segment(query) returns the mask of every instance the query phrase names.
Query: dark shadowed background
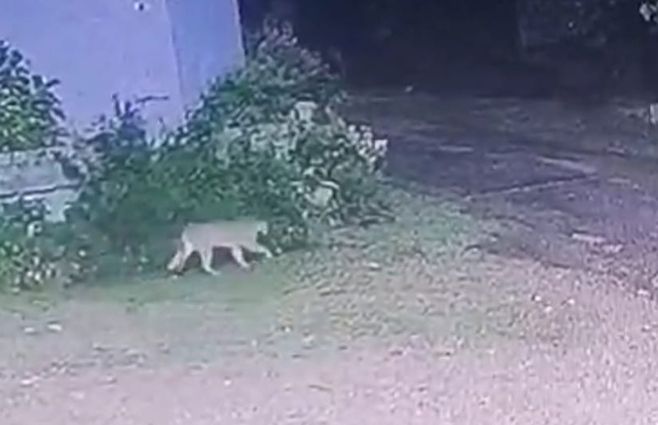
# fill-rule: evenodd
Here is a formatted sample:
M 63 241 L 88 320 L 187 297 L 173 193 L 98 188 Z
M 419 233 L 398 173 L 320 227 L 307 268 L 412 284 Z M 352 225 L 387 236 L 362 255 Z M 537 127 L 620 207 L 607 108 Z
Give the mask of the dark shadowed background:
M 408 85 L 443 92 L 494 95 L 541 96 L 574 95 L 581 99 L 618 94 L 630 95 L 655 93 L 656 57 L 656 38 L 638 13 L 639 3 L 635 0 L 468 0 L 314 0 L 240 0 L 244 25 L 252 28 L 268 13 L 292 21 L 302 41 L 326 53 L 331 48 L 340 50 L 346 63 L 348 82 L 359 86 Z

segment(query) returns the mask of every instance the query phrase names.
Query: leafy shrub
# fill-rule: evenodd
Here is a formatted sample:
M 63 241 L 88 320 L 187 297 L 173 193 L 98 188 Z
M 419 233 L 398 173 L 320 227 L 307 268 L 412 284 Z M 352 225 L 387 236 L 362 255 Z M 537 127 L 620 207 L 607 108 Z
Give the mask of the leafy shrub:
M 8 208 L 0 224 L 0 233 L 7 242 L 0 250 L 0 280 L 16 288 L 34 288 L 53 275 L 67 282 L 85 280 L 106 272 L 114 274 L 121 270 L 144 270 L 161 264 L 170 247 L 169 242 L 186 222 L 249 216 L 269 220 L 272 229 L 265 242 L 276 252 L 303 246 L 307 241 L 311 224 L 315 221 L 344 222 L 357 221 L 380 215 L 385 206 L 377 201 L 378 166 L 385 153 L 386 142 L 375 140 L 369 127 L 349 125 L 334 111 L 344 97 L 337 81 L 316 55 L 299 46 L 287 27 L 268 23 L 250 45 L 246 66 L 213 84 L 183 126 L 156 143 L 147 136 L 138 105 L 114 98 L 113 115 L 99 119 L 94 136 L 74 142 L 74 155 L 58 157 L 67 170 L 82 181 L 81 197 L 68 209 L 66 225 L 45 224 L 43 210 L 23 202 Z
M 272 229 L 265 242 L 276 252 L 303 246 L 307 240 L 310 226 L 314 220 L 344 222 L 380 213 L 384 207 L 377 202 L 377 170 L 386 148 L 385 141 L 375 141 L 368 127 L 347 125 L 334 111 L 344 97 L 335 79 L 317 56 L 300 47 L 288 29 L 268 23 L 250 47 L 245 66 L 227 77 L 216 81 L 203 97 L 199 107 L 190 114 L 186 124 L 157 144 L 149 142 L 140 125 L 138 109 L 115 107 L 115 116 L 106 120 L 92 140 L 93 152 L 85 161 L 85 181 L 79 201 L 69 210 L 69 224 L 92 229 L 107 237 L 111 246 L 125 258 L 137 258 L 139 265 L 160 263 L 155 247 L 163 245 L 185 222 L 235 218 L 247 216 L 269 220 Z
M 289 233 L 297 235 L 283 245 L 289 246 L 303 243 L 309 219 L 319 216 L 335 221 L 343 221 L 383 212 L 382 202 L 375 202 L 377 170 L 386 151 L 386 141 L 374 139 L 368 126 L 350 126 L 335 113 L 345 97 L 338 80 L 318 55 L 300 46 L 288 25 L 266 20 L 262 31 L 249 38 L 247 62 L 244 67 L 226 78 L 216 81 L 203 98 L 201 107 L 193 113 L 186 128 L 178 134 L 177 141 L 187 147 L 204 150 L 206 158 L 220 158 L 232 177 L 232 186 L 247 194 L 243 202 L 250 213 L 287 223 Z M 273 197 L 286 206 L 263 202 L 272 198 L 275 189 L 278 193 Z M 244 175 L 251 171 L 261 178 L 250 178 Z M 276 167 L 276 172 L 267 167 Z
M 71 224 L 65 223 L 53 223 L 46 221 L 47 210 L 42 201 L 18 199 L 18 201 L 4 204 L 0 221 L 0 285 L 0 289 L 8 289 L 13 292 L 38 289 L 48 284 L 57 282 L 66 285 L 86 280 L 110 269 L 116 275 L 117 264 L 107 264 L 106 270 L 102 270 L 105 257 L 115 258 L 111 253 L 106 236 L 89 226 L 80 227 L 80 223 Z
M 32 289 L 40 287 L 49 279 L 55 278 L 56 267 L 52 257 L 53 249 L 43 244 L 41 236 L 45 219 L 46 210 L 42 203 L 19 200 L 18 202 L 6 204 L 3 209 L 2 219 L 0 223 L 0 280 L 0 286 L 16 291 L 24 289 Z
M 247 57 L 245 65 L 234 73 L 216 81 L 202 98 L 201 106 L 192 113 L 185 130 L 188 134 L 184 141 L 194 140 L 201 143 L 227 128 L 255 125 L 284 119 L 299 101 L 311 101 L 322 107 L 334 107 L 345 98 L 338 79 L 330 72 L 330 68 L 322 61 L 321 56 L 302 47 L 294 36 L 290 25 L 268 20 L 264 24 L 262 30 L 248 36 L 246 45 Z
M 140 200 L 146 208 L 149 202 L 155 203 L 158 198 L 157 194 L 152 192 L 163 186 L 157 185 L 144 193 L 143 186 L 149 182 L 149 166 L 155 153 L 143 127 L 144 122 L 137 107 L 131 102 L 122 102 L 115 96 L 113 100 L 113 116 L 101 116 L 96 125 L 92 137 L 80 140 L 75 145 L 74 155 L 68 156 L 60 155 L 59 159 L 66 169 L 73 170 L 77 177 L 82 178 L 82 189 L 79 199 L 68 212 L 70 224 L 93 223 L 99 230 L 119 236 L 122 225 L 129 233 L 137 230 L 130 227 L 130 222 L 137 222 L 141 226 L 151 221 L 145 216 L 138 219 L 128 219 L 117 214 L 122 209 L 118 202 L 131 199 Z M 133 215 L 143 211 L 147 213 L 151 208 L 140 209 L 138 205 L 133 205 Z M 158 210 L 158 205 L 154 203 L 153 208 Z
M 60 122 L 64 117 L 58 97 L 53 93 L 53 88 L 58 84 L 58 80 L 48 80 L 30 71 L 21 53 L 5 42 L 0 41 L 0 150 L 5 151 L 32 149 L 51 145 L 55 142 L 60 130 Z

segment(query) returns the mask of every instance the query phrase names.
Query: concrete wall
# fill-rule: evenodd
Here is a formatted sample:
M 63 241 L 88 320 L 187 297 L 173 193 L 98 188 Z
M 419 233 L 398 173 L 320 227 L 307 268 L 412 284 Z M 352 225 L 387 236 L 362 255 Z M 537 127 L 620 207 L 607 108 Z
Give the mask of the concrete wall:
M 100 114 L 111 111 L 111 96 L 116 93 L 123 99 L 150 96 L 168 96 L 168 100 L 150 102 L 145 112 L 151 124 L 161 119 L 172 126 L 180 121 L 185 108 L 193 104 L 209 80 L 242 63 L 243 55 L 236 0 L 0 0 L 0 39 L 5 39 L 25 53 L 36 71 L 48 77 L 55 77 L 63 81 L 59 91 L 73 127 L 83 128 Z
M 167 0 L 173 39 L 173 46 L 177 56 L 180 86 L 184 104 L 193 104 L 197 99 L 199 94 L 206 86 L 207 82 L 243 63 L 244 56 L 237 4 L 237 0 Z
M 65 220 L 64 213 L 69 203 L 75 200 L 78 195 L 78 183 L 65 178 L 60 163 L 54 159 L 52 150 L 35 150 L 21 152 L 0 154 L 0 204 L 16 201 L 21 196 L 27 199 L 43 199 L 49 210 L 48 219 L 56 222 Z

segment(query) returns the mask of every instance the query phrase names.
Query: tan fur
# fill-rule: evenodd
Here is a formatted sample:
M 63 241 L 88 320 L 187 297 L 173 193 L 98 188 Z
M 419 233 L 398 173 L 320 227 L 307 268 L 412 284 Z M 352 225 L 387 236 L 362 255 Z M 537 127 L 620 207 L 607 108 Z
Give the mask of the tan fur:
M 211 267 L 214 248 L 224 248 L 229 249 L 232 256 L 239 266 L 245 269 L 250 269 L 249 264 L 244 260 L 243 250 L 246 249 L 252 252 L 263 254 L 268 258 L 272 258 L 272 253 L 265 247 L 258 243 L 257 238 L 259 233 L 268 233 L 268 226 L 266 222 L 257 220 L 239 220 L 235 221 L 218 221 L 203 223 L 190 223 L 183 230 L 177 242 L 177 251 L 166 268 L 172 272 L 181 272 L 188 258 L 195 252 L 199 253 L 201 260 L 201 266 L 204 271 L 216 276 L 218 272 Z

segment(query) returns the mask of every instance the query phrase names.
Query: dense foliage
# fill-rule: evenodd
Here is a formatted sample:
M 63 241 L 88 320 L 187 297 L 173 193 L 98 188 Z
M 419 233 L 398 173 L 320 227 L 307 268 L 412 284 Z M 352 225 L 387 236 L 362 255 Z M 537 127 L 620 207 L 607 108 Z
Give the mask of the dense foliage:
M 51 247 L 43 244 L 50 238 L 42 238 L 43 224 L 46 211 L 42 203 L 21 200 L 6 205 L 0 220 L 0 280 L 14 290 L 40 287 L 49 279 L 53 278 L 55 274 L 55 266 L 53 260 L 54 251 Z
M 52 145 L 55 141 L 60 129 L 60 121 L 64 116 L 60 107 L 60 101 L 52 89 L 58 84 L 58 80 L 48 80 L 30 70 L 21 53 L 5 42 L 0 41 L 0 151 L 10 151 L 30 149 Z
M 375 140 L 369 128 L 346 124 L 335 111 L 344 97 L 337 81 L 319 57 L 300 46 L 287 26 L 267 23 L 261 32 L 251 38 L 245 65 L 230 75 L 214 82 L 202 98 L 198 108 L 190 113 L 185 125 L 161 139 L 151 141 L 143 129 L 143 123 L 136 105 L 115 99 L 114 114 L 99 121 L 93 136 L 79 141 L 73 155 L 61 160 L 83 181 L 80 198 L 68 211 L 65 235 L 68 239 L 58 257 L 60 269 L 80 280 L 98 274 L 106 258 L 117 258 L 121 266 L 142 270 L 149 267 L 161 267 L 172 246 L 172 239 L 185 222 L 248 217 L 264 219 L 272 224 L 264 242 L 277 252 L 305 246 L 313 222 L 345 223 L 380 218 L 386 207 L 378 200 L 377 171 L 386 149 L 386 142 Z M 105 268 L 116 274 L 118 264 Z

